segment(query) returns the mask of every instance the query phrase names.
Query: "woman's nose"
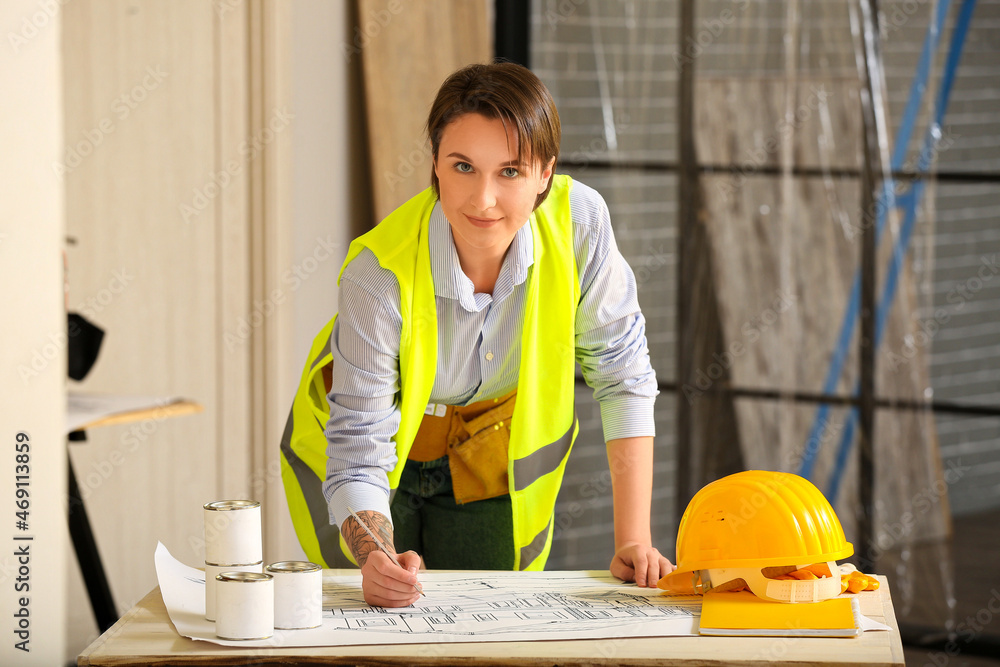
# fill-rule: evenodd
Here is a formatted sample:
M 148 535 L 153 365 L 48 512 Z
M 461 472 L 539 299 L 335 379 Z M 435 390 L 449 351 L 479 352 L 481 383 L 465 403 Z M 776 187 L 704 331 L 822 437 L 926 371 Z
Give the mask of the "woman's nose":
M 472 204 L 480 211 L 485 211 L 496 206 L 496 188 L 491 178 L 484 177 L 477 180 L 474 192 L 472 194 Z

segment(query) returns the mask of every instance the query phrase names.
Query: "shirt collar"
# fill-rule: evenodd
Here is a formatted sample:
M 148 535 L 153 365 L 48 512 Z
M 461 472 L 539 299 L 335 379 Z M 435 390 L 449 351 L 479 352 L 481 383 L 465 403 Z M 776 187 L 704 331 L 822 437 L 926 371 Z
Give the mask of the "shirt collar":
M 473 282 L 462 271 L 451 228 L 438 201 L 432 210 L 429 222 L 429 238 L 431 266 L 436 295 L 458 301 L 463 308 L 470 312 L 478 312 L 491 303 L 508 295 L 512 288 L 526 281 L 529 267 L 533 265 L 533 238 L 530 222 L 524 225 L 518 230 L 506 255 L 492 297 L 483 294 L 475 295 Z

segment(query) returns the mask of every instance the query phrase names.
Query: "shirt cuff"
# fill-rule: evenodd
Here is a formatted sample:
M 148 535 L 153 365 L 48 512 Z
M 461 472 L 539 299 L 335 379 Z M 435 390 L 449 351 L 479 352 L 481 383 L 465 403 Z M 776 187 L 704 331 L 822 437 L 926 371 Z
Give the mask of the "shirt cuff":
M 615 439 L 633 437 L 655 436 L 654 403 L 655 397 L 627 396 L 606 399 L 600 402 L 601 415 L 605 442 Z
M 352 508 L 355 512 L 368 511 L 376 511 L 384 515 L 392 526 L 392 521 L 388 497 L 384 490 L 364 482 L 349 482 L 340 486 L 332 495 L 329 504 L 329 512 L 331 523 L 339 530 L 350 514 L 348 507 Z

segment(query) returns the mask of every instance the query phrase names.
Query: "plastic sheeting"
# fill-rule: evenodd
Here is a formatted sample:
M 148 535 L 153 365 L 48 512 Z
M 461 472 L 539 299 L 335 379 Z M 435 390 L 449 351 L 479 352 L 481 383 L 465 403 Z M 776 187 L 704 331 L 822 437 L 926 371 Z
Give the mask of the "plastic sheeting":
M 658 421 L 671 430 L 658 434 L 658 457 L 677 458 L 676 443 L 689 443 L 690 465 L 676 472 L 669 463 L 658 469 L 656 514 L 676 512 L 670 497 L 680 474 L 699 486 L 738 468 L 767 468 L 807 474 L 835 503 L 838 513 L 857 548 L 858 487 L 857 422 L 847 405 L 820 407 L 803 395 L 856 395 L 860 373 L 857 287 L 862 230 L 876 226 L 876 393 L 874 538 L 866 553 L 890 579 L 901 620 L 946 626 L 953 604 L 950 557 L 946 541 L 950 528 L 949 494 L 974 507 L 995 506 L 1000 498 L 967 497 L 989 484 L 960 460 L 970 452 L 996 465 L 995 434 L 962 427 L 963 417 L 949 417 L 940 441 L 935 411 L 891 408 L 892 402 L 923 403 L 941 395 L 968 404 L 997 405 L 1000 395 L 1000 322 L 996 316 L 1000 282 L 968 284 L 1000 244 L 990 220 L 1000 201 L 987 184 L 915 180 L 905 174 L 931 173 L 937 168 L 972 172 L 997 170 L 1000 96 L 995 76 L 984 86 L 988 64 L 1000 49 L 987 26 L 1000 5 L 986 1 L 961 40 L 963 0 L 880 2 L 877 31 L 858 0 L 702 0 L 695 3 L 694 32 L 681 32 L 679 1 L 538 0 L 533 8 L 532 65 L 554 93 L 564 126 L 560 169 L 601 190 L 609 203 L 619 246 L 636 271 L 651 354 L 661 382 L 677 399 L 658 402 Z M 698 207 L 696 255 L 689 266 L 697 277 L 690 322 L 676 322 L 678 197 L 691 197 Z M 694 67 L 694 131 L 699 191 L 678 193 L 678 83 L 681 64 Z M 872 75 L 871 115 L 876 146 L 879 205 L 864 210 L 865 71 Z M 579 541 L 610 527 L 610 507 L 603 506 L 569 524 L 556 540 Z M 690 326 L 691 374 L 678 378 L 677 331 Z M 570 463 L 574 478 L 586 481 L 603 462 L 597 454 Z M 692 433 L 678 438 L 671 410 L 690 410 Z M 599 441 L 599 423 L 584 426 L 580 442 Z M 950 86 L 954 120 L 942 112 L 942 92 Z M 560 507 L 579 501 L 571 483 Z M 867 34 L 870 61 L 863 59 Z

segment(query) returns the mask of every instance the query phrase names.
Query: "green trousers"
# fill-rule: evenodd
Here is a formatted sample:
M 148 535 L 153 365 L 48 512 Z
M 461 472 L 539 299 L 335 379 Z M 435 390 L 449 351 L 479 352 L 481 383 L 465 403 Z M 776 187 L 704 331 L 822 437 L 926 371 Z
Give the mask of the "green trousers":
M 398 553 L 413 550 L 423 556 L 426 567 L 433 569 L 478 570 L 512 570 L 514 566 L 513 531 L 511 501 L 508 495 L 458 505 L 453 496 L 451 475 L 447 457 L 427 462 L 407 461 L 390 507 L 394 526 L 394 544 Z

